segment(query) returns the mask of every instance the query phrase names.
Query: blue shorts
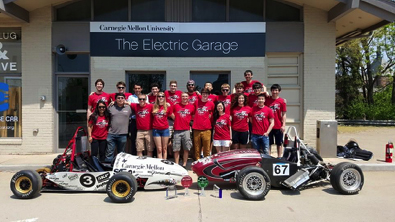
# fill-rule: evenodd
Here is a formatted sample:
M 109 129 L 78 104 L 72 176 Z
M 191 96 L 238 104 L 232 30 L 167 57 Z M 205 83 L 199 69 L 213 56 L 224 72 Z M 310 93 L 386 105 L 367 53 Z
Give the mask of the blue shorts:
M 169 129 L 160 130 L 154 129 L 152 130 L 153 134 L 153 137 L 170 137 L 170 133 Z

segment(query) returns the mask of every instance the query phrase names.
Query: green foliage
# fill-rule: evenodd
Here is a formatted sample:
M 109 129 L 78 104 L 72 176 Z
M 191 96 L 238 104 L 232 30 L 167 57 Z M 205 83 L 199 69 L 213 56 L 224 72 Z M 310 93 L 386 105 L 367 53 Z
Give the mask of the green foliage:
M 351 102 L 346 110 L 342 110 L 342 117 L 347 117 L 347 119 L 357 119 L 380 120 L 395 120 L 395 106 L 391 102 L 392 90 L 392 86 L 388 86 L 383 90 L 374 94 L 375 104 L 369 105 L 362 99 L 357 99 Z

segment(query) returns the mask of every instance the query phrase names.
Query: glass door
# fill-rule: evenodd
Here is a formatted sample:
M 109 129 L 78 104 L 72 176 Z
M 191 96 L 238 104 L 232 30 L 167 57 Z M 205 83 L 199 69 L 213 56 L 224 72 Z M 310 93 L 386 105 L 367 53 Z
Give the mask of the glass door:
M 88 96 L 88 76 L 84 77 L 66 76 L 57 76 L 57 101 L 58 123 L 58 148 L 63 149 L 67 147 L 69 141 L 72 137 L 77 127 L 82 126 L 86 129 L 87 121 L 86 112 L 87 108 Z

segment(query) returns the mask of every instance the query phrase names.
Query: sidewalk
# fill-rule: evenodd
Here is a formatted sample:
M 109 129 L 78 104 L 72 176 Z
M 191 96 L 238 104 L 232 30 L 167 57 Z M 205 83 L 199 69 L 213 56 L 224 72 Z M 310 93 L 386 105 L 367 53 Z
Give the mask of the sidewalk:
M 14 172 L 25 169 L 31 169 L 33 170 L 52 165 L 53 160 L 58 154 L 51 153 L 53 154 L 31 155 L 0 155 L 0 171 L 9 171 Z M 395 171 L 395 163 L 387 163 L 381 160 L 371 159 L 370 161 L 354 160 L 338 158 L 324 158 L 325 163 L 330 163 L 334 165 L 343 162 L 351 162 L 358 165 L 365 171 Z M 192 162 L 191 158 L 188 162 Z

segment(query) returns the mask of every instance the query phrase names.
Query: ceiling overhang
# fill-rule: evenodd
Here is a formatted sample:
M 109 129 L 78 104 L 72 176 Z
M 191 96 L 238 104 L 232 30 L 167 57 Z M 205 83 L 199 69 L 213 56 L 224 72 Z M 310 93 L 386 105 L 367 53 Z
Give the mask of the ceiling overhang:
M 29 12 L 25 9 L 14 3 L 15 0 L 0 0 L 0 13 L 2 13 L 19 21 L 24 22 L 29 22 Z

